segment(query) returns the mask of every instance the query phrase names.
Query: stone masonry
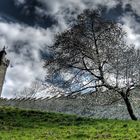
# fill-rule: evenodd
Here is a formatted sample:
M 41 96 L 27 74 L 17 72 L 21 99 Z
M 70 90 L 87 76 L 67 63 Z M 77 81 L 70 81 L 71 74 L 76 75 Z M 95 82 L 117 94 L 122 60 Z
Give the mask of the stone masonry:
M 79 116 L 83 116 L 97 118 L 119 119 L 130 119 L 128 112 L 124 103 L 120 97 L 110 92 L 105 92 L 103 93 L 96 93 L 84 95 L 71 96 L 67 96 L 63 95 L 59 97 L 45 98 L 46 99 L 42 98 L 37 99 L 33 98 L 29 98 L 9 99 L 0 99 L 0 106 L 10 106 L 25 109 L 30 109 L 44 111 L 52 112 L 56 112 L 70 114 L 75 114 Z M 135 113 L 138 118 L 140 118 L 140 100 L 139 95 L 136 94 L 139 92 L 139 88 L 136 92 L 132 92 L 138 96 L 130 97 L 130 99 Z
M 0 63 L 0 96 L 1 98 L 2 89 L 4 82 L 5 77 L 8 65 L 9 65 L 9 59 L 8 61 L 5 57 L 6 54 L 5 49 L 4 47 L 3 50 L 0 51 L 0 60 L 1 58 Z

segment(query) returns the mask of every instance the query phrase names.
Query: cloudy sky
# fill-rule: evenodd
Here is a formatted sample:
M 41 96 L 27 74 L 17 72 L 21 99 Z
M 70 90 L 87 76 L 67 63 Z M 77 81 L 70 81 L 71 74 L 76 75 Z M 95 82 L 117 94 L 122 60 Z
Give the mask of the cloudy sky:
M 140 47 L 140 0 L 78 0 L 1 0 L 0 3 L 0 49 L 2 49 L 4 45 L 8 47 L 7 51 L 8 53 L 7 57 L 10 61 L 10 65 L 8 69 L 3 90 L 2 97 L 12 97 L 16 91 L 28 86 L 35 80 L 43 80 L 45 76 L 45 71 L 42 67 L 44 58 L 48 51 L 47 46 L 52 45 L 54 36 L 57 32 L 61 32 L 70 27 L 72 22 L 76 16 L 80 13 L 85 9 L 95 9 L 102 8 L 104 14 L 106 18 L 114 20 L 121 23 L 128 34 L 128 43 L 134 43 L 136 47 Z

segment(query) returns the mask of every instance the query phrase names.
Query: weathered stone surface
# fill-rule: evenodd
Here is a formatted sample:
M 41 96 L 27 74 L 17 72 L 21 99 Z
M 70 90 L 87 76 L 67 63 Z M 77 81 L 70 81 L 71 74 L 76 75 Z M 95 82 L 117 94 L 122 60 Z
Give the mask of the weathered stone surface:
M 4 81 L 7 68 L 7 65 L 3 64 L 1 64 L 0 67 L 0 96 L 1 98 L 2 89 Z
M 5 55 L 7 54 L 5 50 L 5 46 L 0 52 L 0 96 L 1 98 L 2 89 L 3 85 L 6 72 L 8 66 L 10 62 L 8 59 L 6 59 Z

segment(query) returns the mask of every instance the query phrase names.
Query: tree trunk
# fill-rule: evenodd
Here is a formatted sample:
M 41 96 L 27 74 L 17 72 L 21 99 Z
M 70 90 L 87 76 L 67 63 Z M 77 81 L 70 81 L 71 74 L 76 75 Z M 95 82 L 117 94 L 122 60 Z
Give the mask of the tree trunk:
M 125 93 L 122 93 L 121 95 L 124 100 L 129 114 L 132 120 L 137 120 L 137 118 L 134 113 L 133 109 L 128 97 Z

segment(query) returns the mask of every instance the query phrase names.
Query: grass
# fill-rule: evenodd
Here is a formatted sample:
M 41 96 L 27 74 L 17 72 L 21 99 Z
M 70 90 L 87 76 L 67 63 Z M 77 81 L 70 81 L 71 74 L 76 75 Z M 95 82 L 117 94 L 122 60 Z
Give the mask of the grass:
M 87 118 L 83 118 L 72 115 L 67 115 L 55 113 L 49 113 L 30 110 L 27 111 L 15 108 L 12 108 L 0 107 L 0 140 L 140 140 L 140 121 L 136 121 L 106 120 L 98 120 Z

